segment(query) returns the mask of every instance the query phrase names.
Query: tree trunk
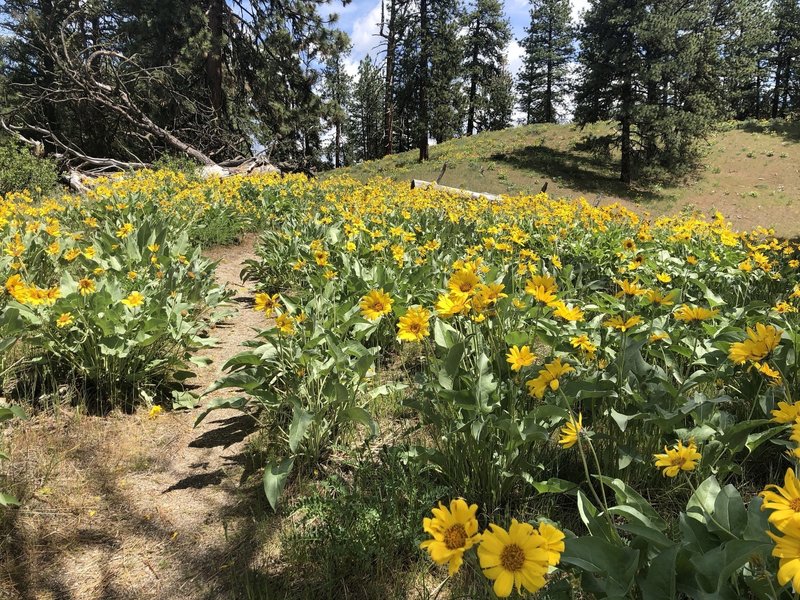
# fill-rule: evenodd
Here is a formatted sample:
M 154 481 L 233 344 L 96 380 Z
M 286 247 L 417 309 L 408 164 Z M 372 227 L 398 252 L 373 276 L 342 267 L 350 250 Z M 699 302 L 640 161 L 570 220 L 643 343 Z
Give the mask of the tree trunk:
M 479 49 L 476 43 L 473 52 L 470 64 L 470 85 L 468 97 L 468 108 L 467 131 L 467 136 L 471 136 L 474 132 L 475 116 L 475 102 L 477 94 L 477 70 L 479 58 Z M 480 23 L 476 18 L 475 31 L 475 38 L 479 34 Z
M 334 164 L 335 168 L 341 167 L 341 162 L 340 158 L 341 152 L 341 125 L 338 121 L 335 126 L 335 140 L 334 144 L 335 150 Z
M 776 70 L 775 75 L 771 117 L 776 119 L 779 115 L 779 108 L 780 96 L 779 92 L 782 81 L 782 71 L 783 55 L 782 57 L 783 49 L 779 46 L 777 50 L 778 54 L 776 64 Z
M 631 122 L 633 95 L 632 84 L 630 75 L 626 75 L 621 101 L 621 153 L 620 180 L 624 183 L 629 185 L 632 181 L 632 166 L 633 158 L 632 153 L 631 130 Z
M 420 64 L 419 113 L 419 137 L 419 162 L 428 160 L 429 156 L 429 144 L 428 140 L 429 128 L 428 106 L 427 95 L 429 68 L 429 52 L 430 50 L 428 25 L 428 0 L 420 0 L 420 23 L 421 41 Z
M 394 67 L 396 47 L 396 0 L 390 0 L 389 7 L 390 12 L 386 37 L 387 42 L 386 51 L 386 65 L 384 95 L 384 155 L 391 155 L 393 152 L 393 119 L 394 115 L 393 86 Z
M 554 122 L 553 113 L 552 87 L 553 81 L 552 71 L 553 61 L 552 20 L 550 20 L 548 24 L 548 48 L 547 71 L 546 80 L 545 103 L 545 122 L 549 123 Z
M 223 74 L 222 70 L 223 62 L 222 55 L 223 39 L 223 15 L 225 8 L 225 0 L 210 0 L 208 12 L 208 22 L 210 37 L 210 49 L 206 58 L 206 73 L 209 90 L 210 101 L 215 113 L 219 116 L 224 114 Z

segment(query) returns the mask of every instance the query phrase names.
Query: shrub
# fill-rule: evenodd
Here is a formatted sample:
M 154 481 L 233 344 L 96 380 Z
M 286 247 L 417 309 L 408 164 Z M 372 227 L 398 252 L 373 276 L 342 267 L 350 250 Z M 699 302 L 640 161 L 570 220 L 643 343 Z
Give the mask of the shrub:
M 58 182 L 58 171 L 55 162 L 49 159 L 36 157 L 26 148 L 11 142 L 0 143 L 0 196 L 10 192 L 27 189 L 38 195 L 43 195 L 53 190 Z

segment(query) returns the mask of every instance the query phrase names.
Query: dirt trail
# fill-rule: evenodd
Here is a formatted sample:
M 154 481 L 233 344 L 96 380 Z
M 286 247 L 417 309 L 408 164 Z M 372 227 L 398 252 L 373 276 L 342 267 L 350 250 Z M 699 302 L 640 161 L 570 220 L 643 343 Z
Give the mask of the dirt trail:
M 220 410 L 210 414 L 197 429 L 192 428 L 200 409 L 165 413 L 151 420 L 145 408 L 132 415 L 116 414 L 104 417 L 69 414 L 36 417 L 21 426 L 12 441 L 12 463 L 30 482 L 31 497 L 19 511 L 1 546 L 6 555 L 0 562 L 0 599 L 182 599 L 229 598 L 232 574 L 250 565 L 254 551 L 249 534 L 253 507 L 260 505 L 257 490 L 240 486 L 250 469 L 244 441 L 253 430 L 252 420 L 238 411 Z M 218 377 L 223 363 L 240 350 L 240 342 L 252 337 L 254 328 L 264 328 L 263 315 L 250 310 L 252 294 L 239 280 L 243 260 L 253 257 L 254 236 L 247 236 L 239 246 L 212 248 L 205 254 L 219 262 L 216 279 L 236 291 L 232 304 L 238 313 L 211 331 L 219 345 L 202 353 L 214 362 L 200 371 L 194 383 L 202 390 Z

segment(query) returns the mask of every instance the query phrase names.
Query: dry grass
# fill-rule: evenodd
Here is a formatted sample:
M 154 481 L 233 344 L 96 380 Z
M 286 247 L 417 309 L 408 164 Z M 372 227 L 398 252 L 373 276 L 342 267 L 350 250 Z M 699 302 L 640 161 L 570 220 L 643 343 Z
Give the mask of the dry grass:
M 197 430 L 192 427 L 198 412 L 169 412 L 151 420 L 145 407 L 132 414 L 117 412 L 101 417 L 87 415 L 65 403 L 14 426 L 2 442 L 12 458 L 0 465 L 13 492 L 24 502 L 21 508 L 4 511 L 0 524 L 0 598 L 17 599 L 194 599 L 238 597 L 244 593 L 240 573 L 261 569 L 272 559 L 254 532 L 254 526 L 265 527 L 263 492 L 248 477 L 259 468 L 245 443 L 256 427 L 253 419 L 236 411 L 222 410 L 211 414 Z M 263 316 L 248 309 L 249 292 L 239 285 L 235 307 L 242 308 L 234 318 L 209 333 L 221 343 L 204 353 L 215 361 L 192 382 L 201 390 L 218 378 L 222 364 L 239 350 L 240 341 L 251 338 L 253 328 L 263 327 Z M 242 260 L 252 257 L 253 236 L 238 248 L 212 249 L 211 257 L 223 260 L 216 274 L 221 283 L 237 286 Z
M 616 157 L 604 158 L 576 149 L 575 145 L 587 134 L 602 135 L 611 131 L 607 125 L 599 124 L 580 129 L 571 125 L 537 125 L 513 128 L 450 141 L 431 148 L 429 163 L 418 164 L 416 151 L 399 154 L 346 169 L 360 180 L 379 175 L 403 181 L 412 179 L 435 180 L 444 162 L 449 165 L 442 184 L 493 193 L 538 193 L 546 180 L 551 196 L 571 198 L 583 196 L 591 202 L 607 203 L 618 200 L 635 209 L 656 214 L 673 214 L 688 207 L 709 213 L 719 209 L 737 229 L 750 229 L 758 225 L 774 226 L 779 235 L 794 237 L 800 235 L 800 205 L 796 190 L 800 189 L 800 124 L 764 128 L 756 125 L 746 125 L 714 134 L 707 141 L 705 160 L 701 168 L 694 176 L 667 186 L 628 189 L 618 181 Z

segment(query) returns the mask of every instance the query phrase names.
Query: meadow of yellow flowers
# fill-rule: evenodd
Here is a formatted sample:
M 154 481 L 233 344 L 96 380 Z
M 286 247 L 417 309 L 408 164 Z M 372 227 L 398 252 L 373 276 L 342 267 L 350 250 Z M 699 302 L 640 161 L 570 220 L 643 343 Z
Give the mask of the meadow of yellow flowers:
M 719 213 L 709 219 L 690 214 L 653 220 L 621 208 L 536 196 L 473 200 L 378 179 L 363 184 L 343 176 L 321 180 L 276 175 L 200 180 L 176 172 L 144 172 L 100 181 L 86 197 L 34 198 L 28 193 L 9 194 L 0 206 L 3 235 L 2 369 L 18 394 L 47 392 L 65 381 L 74 382 L 91 403 L 183 402 L 183 387 L 203 326 L 219 316 L 226 294 L 210 277 L 214 266 L 199 254 L 202 243 L 229 241 L 245 230 L 259 231 L 258 257 L 243 272 L 258 287 L 253 309 L 264 313 L 264 330 L 243 345 L 213 389 L 231 389 L 231 396 L 208 402 L 199 420 L 220 406 L 259 412 L 274 438 L 263 482 L 268 501 L 278 510 L 288 481 L 331 461 L 334 447 L 386 441 L 374 406 L 391 401 L 414 415 L 401 445 L 406 460 L 423 466 L 444 492 L 430 514 L 420 516 L 419 547 L 452 578 L 484 576 L 488 597 L 538 592 L 549 598 L 571 597 L 577 588 L 598 598 L 790 598 L 800 587 L 800 487 L 795 476 L 800 453 L 798 334 L 800 246 L 763 230 L 735 233 Z

